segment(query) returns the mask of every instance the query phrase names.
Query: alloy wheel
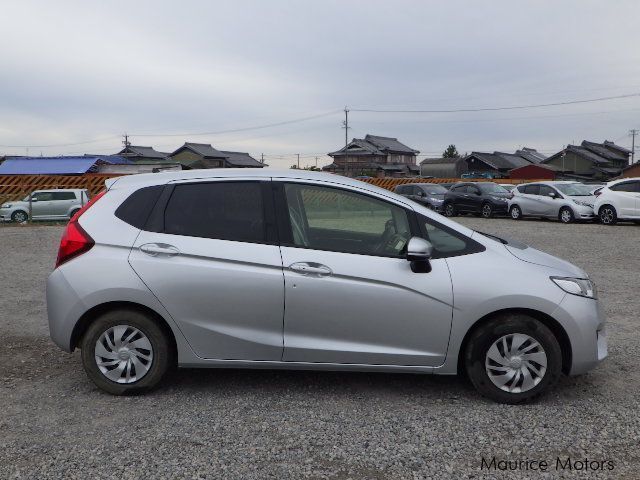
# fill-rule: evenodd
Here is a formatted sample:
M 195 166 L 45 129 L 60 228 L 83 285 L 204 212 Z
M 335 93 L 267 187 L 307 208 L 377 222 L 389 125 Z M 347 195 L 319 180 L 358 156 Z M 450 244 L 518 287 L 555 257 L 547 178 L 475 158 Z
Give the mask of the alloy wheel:
M 567 209 L 563 209 L 560 214 L 560 218 L 563 223 L 570 223 L 572 219 L 572 216 L 571 212 Z
M 600 219 L 602 223 L 608 225 L 613 223 L 615 216 L 613 209 L 609 207 L 606 207 L 600 210 Z
M 450 217 L 454 215 L 455 209 L 454 211 L 454 206 L 451 204 L 447 204 L 445 208 L 445 212 L 446 216 Z
M 153 362 L 153 348 L 150 341 L 144 333 L 138 329 L 127 325 L 116 325 L 103 332 L 98 338 L 95 345 L 95 361 L 100 371 L 105 377 L 114 382 L 127 384 L 136 382 L 147 374 Z
M 18 211 L 13 214 L 13 220 L 17 223 L 22 223 L 26 221 L 27 221 L 28 217 L 27 216 L 24 212 L 20 211 Z
M 482 208 L 482 216 L 485 218 L 490 218 L 492 214 L 492 209 L 491 205 L 487 204 L 485 204 Z
M 520 218 L 521 214 L 519 207 L 515 206 L 511 208 L 511 217 L 516 220 Z
M 487 351 L 485 361 L 485 369 L 489 379 L 497 387 L 506 392 L 513 393 L 522 393 L 530 390 L 540 383 L 544 377 L 547 369 L 547 355 L 540 343 L 529 335 L 518 333 L 504 335 L 497 339 Z

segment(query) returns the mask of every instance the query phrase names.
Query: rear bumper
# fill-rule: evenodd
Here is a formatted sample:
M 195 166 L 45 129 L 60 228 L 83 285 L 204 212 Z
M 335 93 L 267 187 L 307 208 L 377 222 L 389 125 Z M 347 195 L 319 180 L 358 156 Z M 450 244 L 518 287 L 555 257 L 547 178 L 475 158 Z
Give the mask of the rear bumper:
M 81 301 L 77 294 L 68 282 L 60 269 L 56 269 L 49 275 L 46 285 L 46 291 L 47 313 L 51 340 L 62 349 L 67 352 L 71 352 L 73 349 L 71 345 L 73 330 L 78 320 L 86 310 L 85 306 Z

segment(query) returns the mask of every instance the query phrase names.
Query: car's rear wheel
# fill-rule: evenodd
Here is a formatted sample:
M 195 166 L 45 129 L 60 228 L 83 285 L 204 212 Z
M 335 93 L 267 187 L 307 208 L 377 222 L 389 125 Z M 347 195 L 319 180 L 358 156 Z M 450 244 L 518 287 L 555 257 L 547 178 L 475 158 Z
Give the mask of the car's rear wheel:
M 609 205 L 605 205 L 600 208 L 599 213 L 599 218 L 601 223 L 605 225 L 615 225 L 617 222 L 617 211 L 613 206 Z
M 568 207 L 564 207 L 560 209 L 558 217 L 560 222 L 565 223 L 565 224 L 572 223 L 574 220 L 574 215 L 572 210 Z
M 510 215 L 512 219 L 516 220 L 520 220 L 522 217 L 522 212 L 519 206 L 517 205 L 513 205 L 510 210 Z
M 453 203 L 447 203 L 444 208 L 445 216 L 449 217 L 453 217 L 457 215 L 456 209 Z
M 521 314 L 512 314 L 493 319 L 479 327 L 472 335 L 467 344 L 465 352 L 465 365 L 467 373 L 472 383 L 481 394 L 500 403 L 517 404 L 533 399 L 556 383 L 561 374 L 562 366 L 562 357 L 559 344 L 555 336 L 543 323 L 532 317 Z
M 28 219 L 28 215 L 25 211 L 17 210 L 12 213 L 11 218 L 14 223 L 22 223 L 27 221 Z
M 106 313 L 98 318 L 90 325 L 82 339 L 81 344 L 83 365 L 88 376 L 102 390 L 115 395 L 138 392 L 150 389 L 157 385 L 174 362 L 174 357 L 169 338 L 155 320 L 150 316 L 134 310 L 119 310 Z
M 486 203 L 482 205 L 481 214 L 483 218 L 491 218 L 493 215 L 493 209 L 491 205 L 492 204 Z

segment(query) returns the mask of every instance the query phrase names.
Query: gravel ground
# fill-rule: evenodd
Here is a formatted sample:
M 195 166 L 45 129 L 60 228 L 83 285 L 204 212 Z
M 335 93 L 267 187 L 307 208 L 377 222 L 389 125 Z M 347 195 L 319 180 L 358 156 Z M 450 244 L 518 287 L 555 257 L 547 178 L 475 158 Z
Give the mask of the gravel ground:
M 459 221 L 473 228 L 514 238 L 569 260 L 588 270 L 598 285 L 609 319 L 610 358 L 590 374 L 561 380 L 558 386 L 535 404 L 522 406 L 497 405 L 479 397 L 465 380 L 452 377 L 435 377 L 400 374 L 195 370 L 180 370 L 160 389 L 145 396 L 117 398 L 101 393 L 85 377 L 78 352 L 68 356 L 49 341 L 44 301 L 44 282 L 53 264 L 61 227 L 0 228 L 0 456 L 0 478 L 277 478 L 535 478 L 640 478 L 640 354 L 639 345 L 640 226 L 561 225 L 556 222 L 466 219 Z M 548 460 L 549 472 L 481 472 L 481 457 L 498 459 Z M 556 456 L 574 461 L 610 461 L 603 471 L 555 471 Z

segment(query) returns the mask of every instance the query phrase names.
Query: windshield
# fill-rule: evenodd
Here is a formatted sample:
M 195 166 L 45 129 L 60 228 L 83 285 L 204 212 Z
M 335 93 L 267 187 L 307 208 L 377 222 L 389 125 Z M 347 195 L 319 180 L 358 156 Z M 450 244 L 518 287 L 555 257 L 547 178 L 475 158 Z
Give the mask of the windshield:
M 571 183 L 569 184 L 555 184 L 554 187 L 564 194 L 570 196 L 592 196 L 592 187 L 583 184 L 577 183 Z
M 445 194 L 448 190 L 445 188 L 439 185 L 426 185 L 422 187 L 424 191 L 431 195 Z
M 480 182 L 477 184 L 483 193 L 498 193 L 502 194 L 507 193 L 509 192 L 501 186 L 497 184 L 488 182 Z

